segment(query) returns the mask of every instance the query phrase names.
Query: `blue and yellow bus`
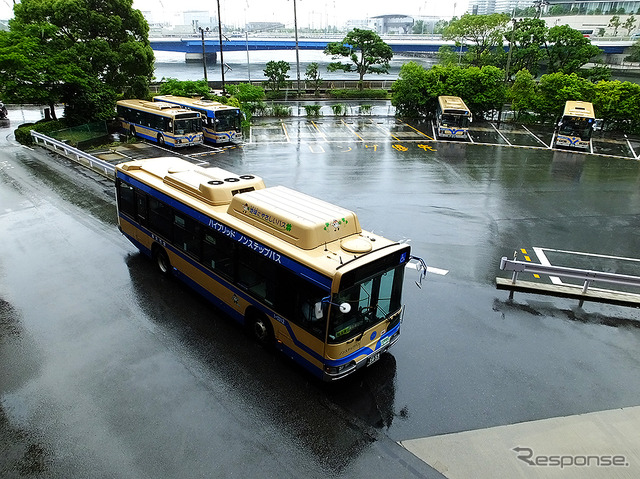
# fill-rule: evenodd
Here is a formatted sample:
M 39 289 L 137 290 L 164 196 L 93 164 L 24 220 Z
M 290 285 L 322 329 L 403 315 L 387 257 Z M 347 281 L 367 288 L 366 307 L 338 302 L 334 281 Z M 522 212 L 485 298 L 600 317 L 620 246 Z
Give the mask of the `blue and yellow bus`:
M 436 115 L 436 133 L 439 138 L 454 138 L 465 139 L 469 138 L 468 129 L 472 119 L 472 113 L 461 98 L 454 96 L 439 96 L 438 99 Z
M 169 103 L 153 102 L 136 99 L 118 101 L 116 107 L 118 120 L 122 129 L 133 136 L 147 139 L 156 142 L 162 146 L 166 145 L 176 147 L 193 146 L 203 143 L 201 114 Z
M 595 122 L 595 115 L 593 106 L 590 102 L 578 101 L 567 101 L 561 118 L 557 125 L 555 133 L 554 147 L 578 149 L 591 151 L 591 140 L 593 129 Z
M 153 98 L 154 101 L 165 102 L 181 106 L 198 112 L 202 115 L 203 125 L 204 140 L 215 144 L 240 142 L 242 139 L 242 133 L 241 124 L 243 117 L 242 113 L 239 108 L 223 104 L 215 101 L 196 98 L 183 97 L 171 95 L 160 95 Z
M 354 212 L 282 186 L 266 187 L 262 179 L 253 175 L 237 175 L 219 168 L 202 168 L 180 158 L 162 157 L 121 163 L 116 168 L 116 188 L 119 230 L 144 254 L 152 258 L 161 273 L 178 277 L 246 327 L 259 343 L 273 346 L 325 381 L 337 380 L 374 363 L 398 340 L 404 309 L 401 300 L 405 267 L 410 259 L 410 247 L 361 229 Z

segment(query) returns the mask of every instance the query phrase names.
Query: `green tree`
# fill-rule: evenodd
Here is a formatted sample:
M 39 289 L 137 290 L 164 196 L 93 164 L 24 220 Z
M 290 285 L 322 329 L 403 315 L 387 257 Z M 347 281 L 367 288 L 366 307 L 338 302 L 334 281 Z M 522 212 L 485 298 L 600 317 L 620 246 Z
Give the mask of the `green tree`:
M 148 86 L 153 74 L 154 55 L 148 40 L 148 25 L 140 11 L 132 8 L 132 0 L 24 0 L 14 6 L 14 18 L 9 22 L 10 32 L 0 32 L 0 92 L 10 101 L 52 104 L 58 102 L 65 102 L 65 116 L 69 122 L 76 123 L 113 117 L 116 97 L 148 97 Z
M 560 116 L 567 100 L 572 100 L 591 101 L 594 95 L 594 84 L 583 78 L 579 77 L 576 73 L 568 74 L 558 72 L 544 75 L 540 78 L 533 107 L 535 112 L 539 114 L 545 119 L 554 119 Z
M 257 86 L 247 83 L 240 83 L 238 84 L 231 84 L 227 85 L 227 89 L 230 94 L 237 99 L 242 103 L 255 102 L 259 102 L 265 99 L 265 92 L 261 87 Z
M 443 39 L 456 41 L 457 46 L 468 45 L 467 51 L 464 56 L 465 62 L 474 66 L 495 65 L 500 64 L 504 59 L 503 37 L 510 16 L 497 13 L 488 15 L 474 15 L 466 14 L 457 20 L 452 20 L 443 33 Z
M 328 64 L 328 70 L 332 72 L 339 70 L 346 72 L 357 72 L 359 75 L 359 88 L 363 88 L 363 78 L 365 74 L 370 73 L 381 74 L 389 72 L 389 62 L 393 55 L 391 47 L 387 44 L 373 31 L 354 28 L 352 31 L 348 32 L 342 42 L 337 42 L 329 43 L 325 49 L 324 53 L 332 56 L 332 59 L 349 58 L 352 63 L 332 62 Z
M 424 20 L 416 20 L 413 25 L 411 33 L 416 34 L 421 34 L 425 33 L 425 24 Z
M 617 36 L 618 30 L 622 24 L 619 15 L 615 15 L 610 19 L 608 27 L 614 29 L 614 36 Z
M 568 74 L 576 72 L 584 65 L 602 51 L 596 46 L 592 45 L 589 39 L 584 37 L 580 32 L 566 25 L 556 26 L 550 28 L 547 37 L 547 41 L 545 45 L 546 58 L 549 72 L 560 72 Z
M 204 80 L 192 81 L 193 80 L 182 81 L 172 78 L 163 78 L 163 82 L 158 93 L 161 95 L 173 95 L 185 97 L 199 96 L 210 100 L 210 91 L 208 83 Z
M 636 20 L 635 16 L 633 14 L 628 17 L 622 25 L 622 29 L 623 28 L 627 30 L 627 36 L 631 36 L 631 31 L 635 28 Z
M 516 116 L 516 121 L 524 111 L 527 111 L 533 110 L 534 101 L 536 96 L 536 82 L 534 76 L 526 69 L 521 69 L 516 73 L 514 81 L 507 93 L 507 99 L 511 102 L 511 106 Z
M 625 57 L 625 61 L 638 62 L 640 62 L 640 40 L 637 40 L 630 48 L 629 50 L 631 54 Z
M 610 125 L 618 130 L 630 133 L 634 132 L 638 133 L 640 122 L 640 85 L 631 82 L 609 81 L 601 81 L 595 85 L 593 102 L 595 112 L 598 117 L 603 119 L 605 124 Z
M 306 80 L 312 87 L 316 96 L 321 85 L 323 80 L 320 76 L 319 70 L 319 66 L 317 62 L 311 62 L 307 67 L 305 71 L 305 76 Z
M 542 48 L 545 44 L 548 31 L 546 24 L 543 20 L 531 18 L 526 18 L 518 22 L 514 31 L 505 33 L 506 39 L 511 42 L 511 35 L 513 32 L 512 58 L 510 72 L 514 74 L 523 69 L 526 69 L 535 76 L 538 74 L 540 63 L 543 57 L 544 53 Z
M 263 71 L 265 76 L 267 79 L 267 86 L 272 90 L 277 91 L 286 86 L 289 77 L 288 72 L 290 69 L 290 64 L 285 61 L 282 60 L 278 61 L 271 61 L 267 62 L 266 67 Z
M 462 98 L 476 117 L 481 118 L 485 116 L 487 112 L 497 109 L 504 101 L 505 97 L 504 74 L 503 70 L 493 66 L 463 68 L 456 66 L 445 67 L 437 64 L 428 70 L 414 62 L 409 62 L 401 67 L 399 79 L 394 82 L 392 90 L 392 103 L 396 108 L 399 115 L 432 117 L 436 109 L 437 96 L 448 95 L 458 96 Z

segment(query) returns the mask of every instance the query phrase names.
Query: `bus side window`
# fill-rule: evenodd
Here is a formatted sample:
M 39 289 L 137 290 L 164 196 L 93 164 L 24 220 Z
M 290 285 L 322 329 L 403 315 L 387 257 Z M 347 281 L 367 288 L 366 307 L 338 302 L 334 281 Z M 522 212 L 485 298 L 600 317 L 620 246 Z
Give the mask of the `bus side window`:
M 174 212 L 173 231 L 174 241 L 174 245 L 198 259 L 200 255 L 200 246 L 199 235 L 200 227 L 198 223 L 185 215 L 178 212 Z
M 158 234 L 168 239 L 171 237 L 172 225 L 172 209 L 167 205 L 154 198 L 149 198 L 149 219 L 150 227 Z
M 119 211 L 133 217 L 135 216 L 135 197 L 134 188 L 130 185 L 118 179 L 117 182 L 118 199 L 118 203 Z
M 136 210 L 138 222 L 142 225 L 146 225 L 147 221 L 148 214 L 147 207 L 147 196 L 143 193 L 139 191 L 136 191 Z
M 229 279 L 234 278 L 234 261 L 236 246 L 233 241 L 206 227 L 204 234 L 202 244 L 202 263 L 209 268 Z

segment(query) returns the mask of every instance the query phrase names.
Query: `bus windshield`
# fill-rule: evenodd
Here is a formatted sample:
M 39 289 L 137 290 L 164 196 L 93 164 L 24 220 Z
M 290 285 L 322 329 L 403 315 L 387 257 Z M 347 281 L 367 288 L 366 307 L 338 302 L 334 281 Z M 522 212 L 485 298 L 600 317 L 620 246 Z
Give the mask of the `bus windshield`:
M 468 127 L 469 123 L 469 117 L 456 114 L 451 114 L 443 113 L 440 120 L 441 125 L 447 127 Z
M 192 118 L 176 118 L 174 128 L 174 133 L 180 135 L 198 132 L 202 130 L 201 123 L 201 118 L 190 117 Z
M 216 122 L 216 131 L 224 131 L 239 130 L 241 126 L 241 114 L 239 110 L 220 110 L 215 112 Z
M 338 293 L 332 302 L 334 304 L 329 325 L 328 342 L 333 343 L 343 342 L 359 335 L 376 324 L 386 319 L 392 314 L 399 311 L 401 307 L 401 290 L 404 272 L 404 264 L 359 282 Z M 348 303 L 351 307 L 350 311 L 345 313 L 341 312 L 338 305 Z
M 563 117 L 561 124 L 560 124 L 558 132 L 563 135 L 577 136 L 584 140 L 587 140 L 591 138 L 592 128 L 592 122 L 590 118 L 574 117 Z

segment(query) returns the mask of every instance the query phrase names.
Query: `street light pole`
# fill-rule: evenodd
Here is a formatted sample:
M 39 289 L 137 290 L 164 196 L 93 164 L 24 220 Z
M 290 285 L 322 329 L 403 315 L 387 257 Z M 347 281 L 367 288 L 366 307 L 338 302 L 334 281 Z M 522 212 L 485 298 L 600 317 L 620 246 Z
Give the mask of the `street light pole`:
M 221 18 L 220 11 L 220 0 L 217 0 L 218 19 L 219 33 L 220 58 L 221 72 L 222 90 L 222 94 L 225 95 L 225 85 L 224 70 L 225 66 L 223 56 L 222 28 Z
M 293 0 L 294 12 L 294 19 L 295 41 L 296 58 L 297 72 L 297 90 L 299 95 L 301 90 L 300 85 L 300 70 L 299 53 L 298 38 L 297 17 L 296 0 Z
M 206 56 L 205 45 L 204 34 L 205 30 L 201 27 L 198 27 L 201 33 L 202 47 L 202 58 L 204 73 L 204 78 L 208 85 L 207 67 L 206 62 Z M 206 27 L 206 31 L 210 30 Z

